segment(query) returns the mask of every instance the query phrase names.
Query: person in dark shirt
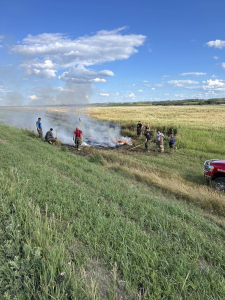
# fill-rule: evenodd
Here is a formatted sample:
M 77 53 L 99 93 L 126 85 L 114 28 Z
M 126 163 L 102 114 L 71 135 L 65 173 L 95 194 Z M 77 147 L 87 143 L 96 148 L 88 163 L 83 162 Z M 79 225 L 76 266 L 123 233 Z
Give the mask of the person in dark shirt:
M 170 135 L 171 139 L 170 137 L 169 144 L 170 148 L 174 148 L 173 149 L 175 148 L 175 144 L 176 142 L 174 137 L 173 134 Z
M 83 134 L 84 133 L 80 130 L 79 129 L 77 126 L 76 129 L 74 132 L 73 139 L 75 143 L 75 148 L 76 146 L 77 150 L 81 150 L 80 148 L 81 142 L 81 138 Z
M 51 144 L 55 142 L 56 140 L 55 136 L 54 138 L 53 136 L 53 132 L 52 134 L 53 128 L 49 128 L 51 129 L 46 133 L 45 137 L 46 141 L 50 143 Z
M 139 121 L 137 125 L 137 136 L 139 137 L 141 134 L 143 126 L 142 125 L 140 121 Z
M 149 151 L 150 146 L 150 142 L 151 136 L 149 132 L 147 132 L 145 142 L 145 147 L 146 151 Z
M 40 138 L 42 138 L 43 135 L 41 122 L 41 118 L 38 118 L 38 121 L 36 122 L 36 126 L 39 137 Z
M 148 123 L 146 123 L 145 128 L 145 132 L 144 130 L 145 137 L 147 133 L 150 132 L 150 127 Z

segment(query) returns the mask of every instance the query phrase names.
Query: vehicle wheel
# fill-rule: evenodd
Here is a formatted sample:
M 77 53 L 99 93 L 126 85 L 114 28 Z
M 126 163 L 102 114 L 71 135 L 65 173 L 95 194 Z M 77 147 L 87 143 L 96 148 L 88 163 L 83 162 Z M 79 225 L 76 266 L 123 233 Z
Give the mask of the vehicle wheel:
M 220 177 L 216 178 L 214 181 L 213 179 L 212 186 L 212 187 L 219 191 L 225 192 L 225 177 Z

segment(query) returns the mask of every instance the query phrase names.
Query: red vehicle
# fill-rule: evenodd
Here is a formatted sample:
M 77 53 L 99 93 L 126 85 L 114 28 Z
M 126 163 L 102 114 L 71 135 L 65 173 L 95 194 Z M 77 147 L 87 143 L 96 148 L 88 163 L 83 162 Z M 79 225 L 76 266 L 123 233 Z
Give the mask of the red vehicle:
M 213 187 L 218 190 L 221 191 L 225 192 L 225 160 L 213 159 L 209 159 L 211 160 L 206 160 L 204 164 L 204 170 L 203 168 L 204 174 L 204 176 L 209 184 L 212 184 L 212 188 Z

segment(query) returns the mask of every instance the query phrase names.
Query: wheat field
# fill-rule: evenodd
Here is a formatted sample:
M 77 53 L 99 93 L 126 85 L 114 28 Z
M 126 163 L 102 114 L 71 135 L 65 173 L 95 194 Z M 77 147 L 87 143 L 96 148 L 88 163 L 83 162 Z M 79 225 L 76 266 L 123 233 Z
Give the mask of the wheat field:
M 91 107 L 87 109 L 90 116 L 100 120 L 104 120 L 115 121 L 122 123 L 136 122 L 140 120 L 141 122 L 145 123 L 147 122 L 153 125 L 158 125 L 162 124 L 167 126 L 174 125 L 182 128 L 186 128 L 210 130 L 214 130 L 218 131 L 221 130 L 225 131 L 225 105 L 201 106 L 194 106 L 126 106 L 104 107 Z

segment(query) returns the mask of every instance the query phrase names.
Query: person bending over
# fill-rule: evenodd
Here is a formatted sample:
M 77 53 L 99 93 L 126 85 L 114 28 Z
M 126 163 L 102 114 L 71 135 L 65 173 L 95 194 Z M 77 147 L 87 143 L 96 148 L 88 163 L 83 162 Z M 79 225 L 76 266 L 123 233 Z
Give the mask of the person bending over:
M 46 141 L 50 143 L 51 144 L 55 142 L 56 140 L 56 139 L 53 135 L 52 130 L 53 132 L 53 128 L 49 128 L 51 129 L 46 133 L 45 137 Z

